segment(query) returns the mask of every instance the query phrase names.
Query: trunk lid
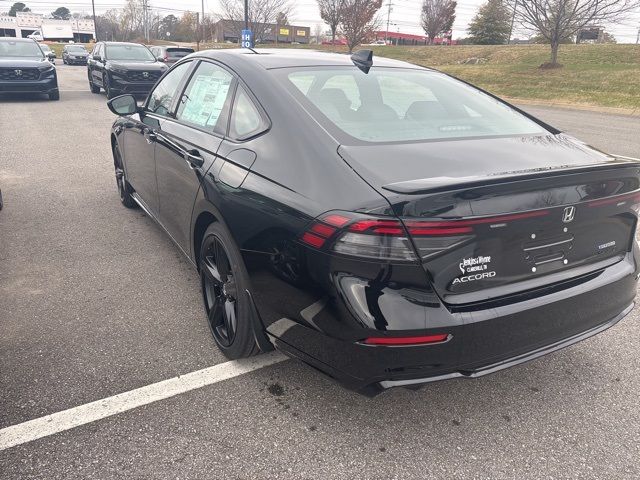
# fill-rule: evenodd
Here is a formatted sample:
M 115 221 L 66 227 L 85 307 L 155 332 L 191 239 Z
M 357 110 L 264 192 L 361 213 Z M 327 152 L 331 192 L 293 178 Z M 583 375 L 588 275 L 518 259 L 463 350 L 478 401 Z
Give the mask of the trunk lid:
M 635 207 L 639 200 L 640 162 L 608 156 L 564 136 L 553 136 L 435 142 L 406 145 L 387 145 L 372 147 L 340 147 L 340 154 L 362 177 L 389 201 L 392 210 L 378 213 L 392 213 L 402 218 L 409 231 L 418 231 L 410 225 L 419 225 L 424 235 L 412 234 L 412 239 L 429 279 L 444 302 L 453 306 L 468 305 L 533 289 L 578 276 L 619 261 L 631 249 L 636 223 Z

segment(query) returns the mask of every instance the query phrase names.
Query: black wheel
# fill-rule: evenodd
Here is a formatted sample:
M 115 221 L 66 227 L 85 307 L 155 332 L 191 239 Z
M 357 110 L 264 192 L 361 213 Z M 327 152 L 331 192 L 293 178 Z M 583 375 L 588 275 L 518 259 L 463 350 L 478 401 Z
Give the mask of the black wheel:
M 92 93 L 96 94 L 100 93 L 100 87 L 95 85 L 94 84 L 91 78 L 91 74 L 89 71 L 88 77 L 90 89 Z
M 248 276 L 239 251 L 230 236 L 220 224 L 214 223 L 205 232 L 201 246 L 199 263 L 203 298 L 209 326 L 215 342 L 226 357 L 232 359 L 248 357 L 258 353 L 251 317 L 252 313 L 250 302 L 247 292 Z
M 60 98 L 59 90 L 57 89 L 55 90 L 50 92 L 48 95 L 49 100 L 56 101 L 58 101 Z
M 132 196 L 133 190 L 127 180 L 123 166 L 122 158 L 118 148 L 116 145 L 113 152 L 115 167 L 115 174 L 121 203 L 128 208 L 135 208 L 138 206 Z
M 109 78 L 108 74 L 103 74 L 103 87 L 105 91 L 107 98 L 107 99 L 111 99 L 117 96 L 112 90 L 109 83 Z
M 63 57 L 63 64 L 67 64 L 67 60 Z

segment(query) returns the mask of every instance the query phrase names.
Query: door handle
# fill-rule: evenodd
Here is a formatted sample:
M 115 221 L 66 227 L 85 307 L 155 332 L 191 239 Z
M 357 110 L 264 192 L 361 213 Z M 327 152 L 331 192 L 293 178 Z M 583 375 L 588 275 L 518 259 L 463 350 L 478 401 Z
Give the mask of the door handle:
M 153 131 L 149 129 L 144 129 L 143 134 L 148 144 L 150 144 L 156 141 L 157 139 L 157 134 L 153 132 Z
M 204 164 L 204 159 L 198 150 L 192 149 L 193 150 L 184 151 L 184 156 L 185 160 L 189 163 L 192 168 L 201 168 Z

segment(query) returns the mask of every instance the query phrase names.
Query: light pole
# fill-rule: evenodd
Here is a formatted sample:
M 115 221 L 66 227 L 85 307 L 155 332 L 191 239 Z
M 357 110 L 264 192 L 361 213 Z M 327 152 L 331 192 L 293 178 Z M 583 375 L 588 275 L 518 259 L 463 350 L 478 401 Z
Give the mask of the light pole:
M 97 43 L 98 39 L 98 32 L 96 20 L 95 8 L 95 4 L 94 0 L 92 0 L 93 21 L 94 23 L 94 34 L 95 40 Z
M 248 30 L 249 30 L 249 25 L 248 6 L 248 0 L 244 0 L 244 15 L 245 29 Z

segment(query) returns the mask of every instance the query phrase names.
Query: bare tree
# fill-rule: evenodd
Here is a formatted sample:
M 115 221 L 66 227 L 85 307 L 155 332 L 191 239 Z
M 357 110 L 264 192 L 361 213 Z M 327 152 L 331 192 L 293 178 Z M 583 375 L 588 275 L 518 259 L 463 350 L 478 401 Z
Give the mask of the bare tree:
M 315 24 L 314 29 L 314 34 L 317 45 L 321 43 L 321 37 L 323 33 L 323 26 L 320 24 Z
M 341 16 L 340 27 L 347 41 L 347 45 L 350 53 L 353 51 L 354 47 L 364 42 L 372 37 L 375 31 L 379 26 L 380 22 L 376 15 L 382 5 L 382 0 L 344 0 L 341 12 Z
M 516 11 L 516 17 L 524 27 L 534 30 L 551 45 L 551 54 L 550 63 L 542 66 L 554 68 L 559 66 L 557 59 L 560 44 L 565 40 L 574 36 L 587 25 L 592 24 L 610 23 L 622 20 L 633 10 L 640 7 L 640 0 L 526 0 L 517 2 Z
M 342 10 L 345 0 L 317 0 L 321 18 L 329 27 L 331 31 L 331 38 L 332 44 L 334 44 L 337 31 L 342 18 Z
M 422 7 L 421 20 L 421 25 L 426 34 L 429 44 L 432 44 L 434 39 L 438 36 L 452 29 L 453 24 L 455 20 L 455 14 L 457 3 L 455 0 L 424 0 Z
M 249 5 L 248 16 L 250 29 L 253 33 L 254 39 L 256 43 L 263 43 L 270 30 L 270 25 L 275 23 L 279 14 L 285 18 L 290 17 L 293 11 L 292 4 L 287 0 L 250 0 Z M 240 38 L 241 31 L 244 27 L 244 0 L 220 0 L 221 14 L 222 19 L 231 21 L 231 27 L 238 38 Z

